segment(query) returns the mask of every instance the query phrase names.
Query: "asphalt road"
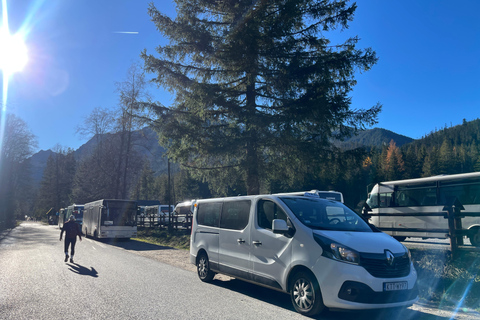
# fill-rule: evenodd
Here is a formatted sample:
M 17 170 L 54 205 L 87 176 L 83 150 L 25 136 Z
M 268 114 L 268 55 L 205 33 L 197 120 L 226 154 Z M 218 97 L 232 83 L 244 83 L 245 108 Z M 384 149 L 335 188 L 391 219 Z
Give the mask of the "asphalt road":
M 59 231 L 57 227 L 31 222 L 24 222 L 0 241 L 0 319 L 190 319 L 306 319 L 294 311 L 288 295 L 236 280 L 225 281 L 215 280 L 211 285 L 199 281 L 195 272 L 176 267 L 137 253 L 157 250 L 169 250 L 168 248 L 146 244 L 137 241 L 123 242 L 102 242 L 86 239 L 81 242 L 77 241 L 75 263 L 64 263 L 63 241 L 59 241 Z M 458 319 L 472 319 L 468 315 L 457 316 L 448 310 L 440 312 L 418 305 L 405 310 L 346 313 L 342 312 L 328 312 L 319 319 L 413 319 L 451 319 L 452 315 Z

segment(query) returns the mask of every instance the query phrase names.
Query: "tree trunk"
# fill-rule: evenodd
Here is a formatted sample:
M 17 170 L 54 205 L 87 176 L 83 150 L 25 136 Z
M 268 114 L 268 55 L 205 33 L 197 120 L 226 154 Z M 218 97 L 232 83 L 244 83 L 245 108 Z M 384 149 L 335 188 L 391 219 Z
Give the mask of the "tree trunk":
M 248 195 L 254 195 L 259 194 L 260 190 L 259 175 L 258 167 L 259 165 L 257 149 L 258 149 L 257 138 L 256 109 L 256 104 L 255 97 L 256 99 L 255 84 L 255 73 L 250 73 L 247 78 L 248 84 L 246 90 L 246 107 L 247 111 L 246 128 L 248 139 L 246 145 L 246 187 Z

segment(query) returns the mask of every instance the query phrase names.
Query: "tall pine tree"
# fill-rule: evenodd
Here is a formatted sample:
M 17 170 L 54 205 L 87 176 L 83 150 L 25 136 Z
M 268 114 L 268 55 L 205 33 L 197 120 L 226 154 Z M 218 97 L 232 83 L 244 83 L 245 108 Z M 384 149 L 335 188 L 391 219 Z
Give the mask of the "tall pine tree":
M 176 0 L 177 13 L 175 20 L 162 13 L 152 4 L 148 11 L 157 28 L 170 42 L 157 48 L 158 57 L 143 52 L 146 70 L 157 75 L 152 81 L 176 94 L 175 102 L 169 107 L 153 104 L 148 105 L 158 116 L 156 126 L 171 158 L 205 177 L 213 177 L 221 181 L 245 181 L 247 194 L 258 194 L 268 171 L 282 168 L 284 175 L 296 176 L 298 170 L 287 170 L 293 162 L 299 168 L 310 166 L 331 150 L 331 137 L 341 138 L 376 122 L 380 104 L 368 109 L 352 109 L 350 93 L 356 82 L 354 78 L 355 72 L 369 70 L 377 61 L 376 53 L 369 48 L 363 50 L 357 49 L 358 37 L 350 38 L 343 43 L 333 44 L 324 36 L 336 28 L 345 29 L 353 18 L 357 4 L 348 5 L 347 1 L 292 0 L 256 1 L 248 0 Z

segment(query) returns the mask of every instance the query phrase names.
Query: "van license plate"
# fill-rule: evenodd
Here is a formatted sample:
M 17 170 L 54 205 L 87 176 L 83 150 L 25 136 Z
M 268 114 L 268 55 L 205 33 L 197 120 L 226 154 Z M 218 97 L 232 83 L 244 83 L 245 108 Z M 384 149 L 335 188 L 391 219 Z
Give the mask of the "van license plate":
M 403 281 L 401 282 L 385 282 L 384 285 L 384 291 L 391 291 L 406 290 L 408 289 L 408 285 L 407 281 Z

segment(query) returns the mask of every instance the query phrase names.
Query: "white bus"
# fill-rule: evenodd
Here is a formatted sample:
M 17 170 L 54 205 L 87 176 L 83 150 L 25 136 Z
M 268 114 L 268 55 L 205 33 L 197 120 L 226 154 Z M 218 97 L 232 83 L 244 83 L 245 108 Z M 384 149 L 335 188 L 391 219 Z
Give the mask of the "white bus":
M 136 201 L 126 200 L 107 200 L 103 199 L 85 204 L 83 217 L 82 232 L 87 236 L 91 236 L 96 239 L 101 238 L 131 238 L 137 236 L 137 222 L 136 224 L 138 206 Z
M 74 215 L 76 223 L 77 223 L 81 226 L 83 222 L 83 217 L 84 205 L 80 205 L 75 204 L 68 206 L 68 207 L 66 211 L 66 220 L 64 221 L 68 220 L 71 215 Z
M 152 206 L 146 206 L 145 209 L 145 217 L 146 221 L 151 221 L 149 220 L 152 216 L 156 223 L 167 225 L 169 224 L 169 220 L 170 214 L 171 212 L 173 215 L 174 206 L 170 204 L 170 210 L 168 205 L 154 205 Z
M 448 220 L 440 213 L 445 212 L 443 208 L 450 201 L 456 197 L 463 206 L 466 212 L 480 212 L 480 172 L 433 176 L 432 177 L 384 182 L 376 184 L 370 192 L 367 203 L 372 210 L 371 214 L 388 214 L 388 216 L 370 216 L 370 223 L 387 233 L 402 241 L 407 237 L 438 238 L 446 238 L 448 233 Z M 462 227 L 471 231 L 468 236 L 473 246 L 480 246 L 480 217 L 464 217 L 462 221 Z M 437 216 L 428 216 L 428 213 L 437 213 Z

